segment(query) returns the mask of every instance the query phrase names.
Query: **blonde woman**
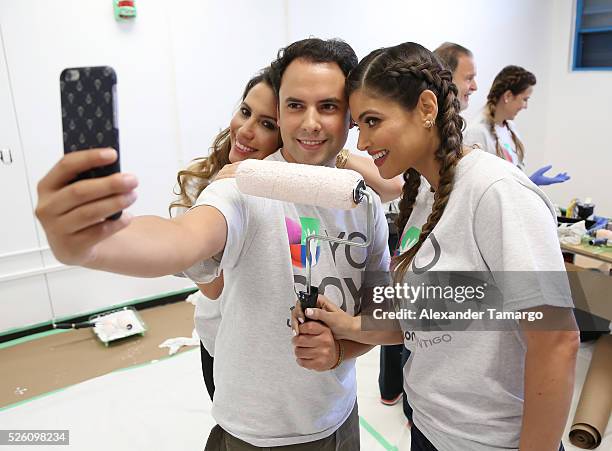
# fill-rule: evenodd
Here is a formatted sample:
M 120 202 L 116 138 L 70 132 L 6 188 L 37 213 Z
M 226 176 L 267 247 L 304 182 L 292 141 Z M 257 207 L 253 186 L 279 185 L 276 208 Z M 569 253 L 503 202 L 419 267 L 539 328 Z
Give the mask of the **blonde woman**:
M 222 168 L 229 164 L 252 158 L 263 159 L 275 152 L 282 145 L 277 124 L 277 102 L 271 83 L 269 67 L 246 82 L 240 105 L 231 120 L 229 126 L 218 134 L 213 142 L 208 156 L 194 160 L 188 168 L 179 172 L 177 176 L 180 197 L 170 205 L 170 213 L 174 215 L 182 214 L 188 209 L 194 206 L 198 197 Z M 195 296 L 195 312 L 194 319 L 196 330 L 200 338 L 201 360 L 204 381 L 211 400 L 215 389 L 213 376 L 214 352 L 215 339 L 221 318 L 220 305 L 224 283 L 223 272 L 219 270 L 219 260 L 211 259 L 199 263 L 183 272 L 195 282 L 200 290 Z

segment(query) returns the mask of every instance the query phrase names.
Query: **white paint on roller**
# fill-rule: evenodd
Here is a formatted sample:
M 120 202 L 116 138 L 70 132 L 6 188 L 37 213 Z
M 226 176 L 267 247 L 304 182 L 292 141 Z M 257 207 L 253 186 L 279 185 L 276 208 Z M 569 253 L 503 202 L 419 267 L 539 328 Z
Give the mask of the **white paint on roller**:
M 236 180 L 239 190 L 245 194 L 284 201 L 292 203 L 346 210 L 356 207 L 353 197 L 354 191 L 363 179 L 360 174 L 352 170 L 331 168 L 320 166 L 251 159 L 241 162 L 236 173 Z

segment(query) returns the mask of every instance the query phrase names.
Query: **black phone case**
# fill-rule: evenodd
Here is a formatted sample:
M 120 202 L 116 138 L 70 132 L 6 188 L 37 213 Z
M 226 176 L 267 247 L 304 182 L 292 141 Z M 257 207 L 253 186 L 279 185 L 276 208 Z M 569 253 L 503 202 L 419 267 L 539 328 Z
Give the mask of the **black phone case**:
M 119 134 L 116 118 L 116 75 L 113 69 L 108 66 L 67 68 L 60 74 L 60 86 L 64 153 L 94 148 L 113 147 L 119 154 Z M 93 169 L 80 174 L 74 181 L 90 178 L 107 176 L 120 171 L 120 163 L 118 158 L 113 164 Z M 117 219 L 122 215 L 119 211 L 108 219 Z

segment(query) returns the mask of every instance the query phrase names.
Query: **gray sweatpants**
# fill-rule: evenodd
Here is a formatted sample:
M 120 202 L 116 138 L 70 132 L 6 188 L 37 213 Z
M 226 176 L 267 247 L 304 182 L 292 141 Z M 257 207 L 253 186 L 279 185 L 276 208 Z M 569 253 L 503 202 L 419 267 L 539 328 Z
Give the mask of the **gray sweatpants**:
M 357 404 L 356 402 L 353 410 L 345 422 L 332 434 L 328 437 L 312 442 L 269 448 L 256 447 L 233 436 L 216 424 L 211 431 L 204 451 L 359 451 L 360 447 L 360 440 L 359 421 Z

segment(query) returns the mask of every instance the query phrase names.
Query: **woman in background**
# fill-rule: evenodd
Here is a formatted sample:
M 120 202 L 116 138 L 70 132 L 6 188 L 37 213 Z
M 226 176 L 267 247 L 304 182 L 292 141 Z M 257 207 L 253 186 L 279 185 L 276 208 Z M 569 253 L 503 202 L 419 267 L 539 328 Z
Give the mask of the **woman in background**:
M 464 140 L 467 146 L 478 144 L 486 151 L 496 155 L 510 162 L 524 171 L 525 167 L 525 148 L 516 130 L 516 126 L 513 121 L 521 110 L 526 109 L 536 83 L 536 78 L 534 74 L 518 66 L 511 65 L 503 68 L 501 72 L 496 76 L 489 92 L 486 105 L 479 119 L 467 128 Z M 537 170 L 529 177 L 536 185 L 541 186 L 564 182 L 570 178 L 565 172 L 552 177 L 544 175 L 552 166 L 548 165 Z

